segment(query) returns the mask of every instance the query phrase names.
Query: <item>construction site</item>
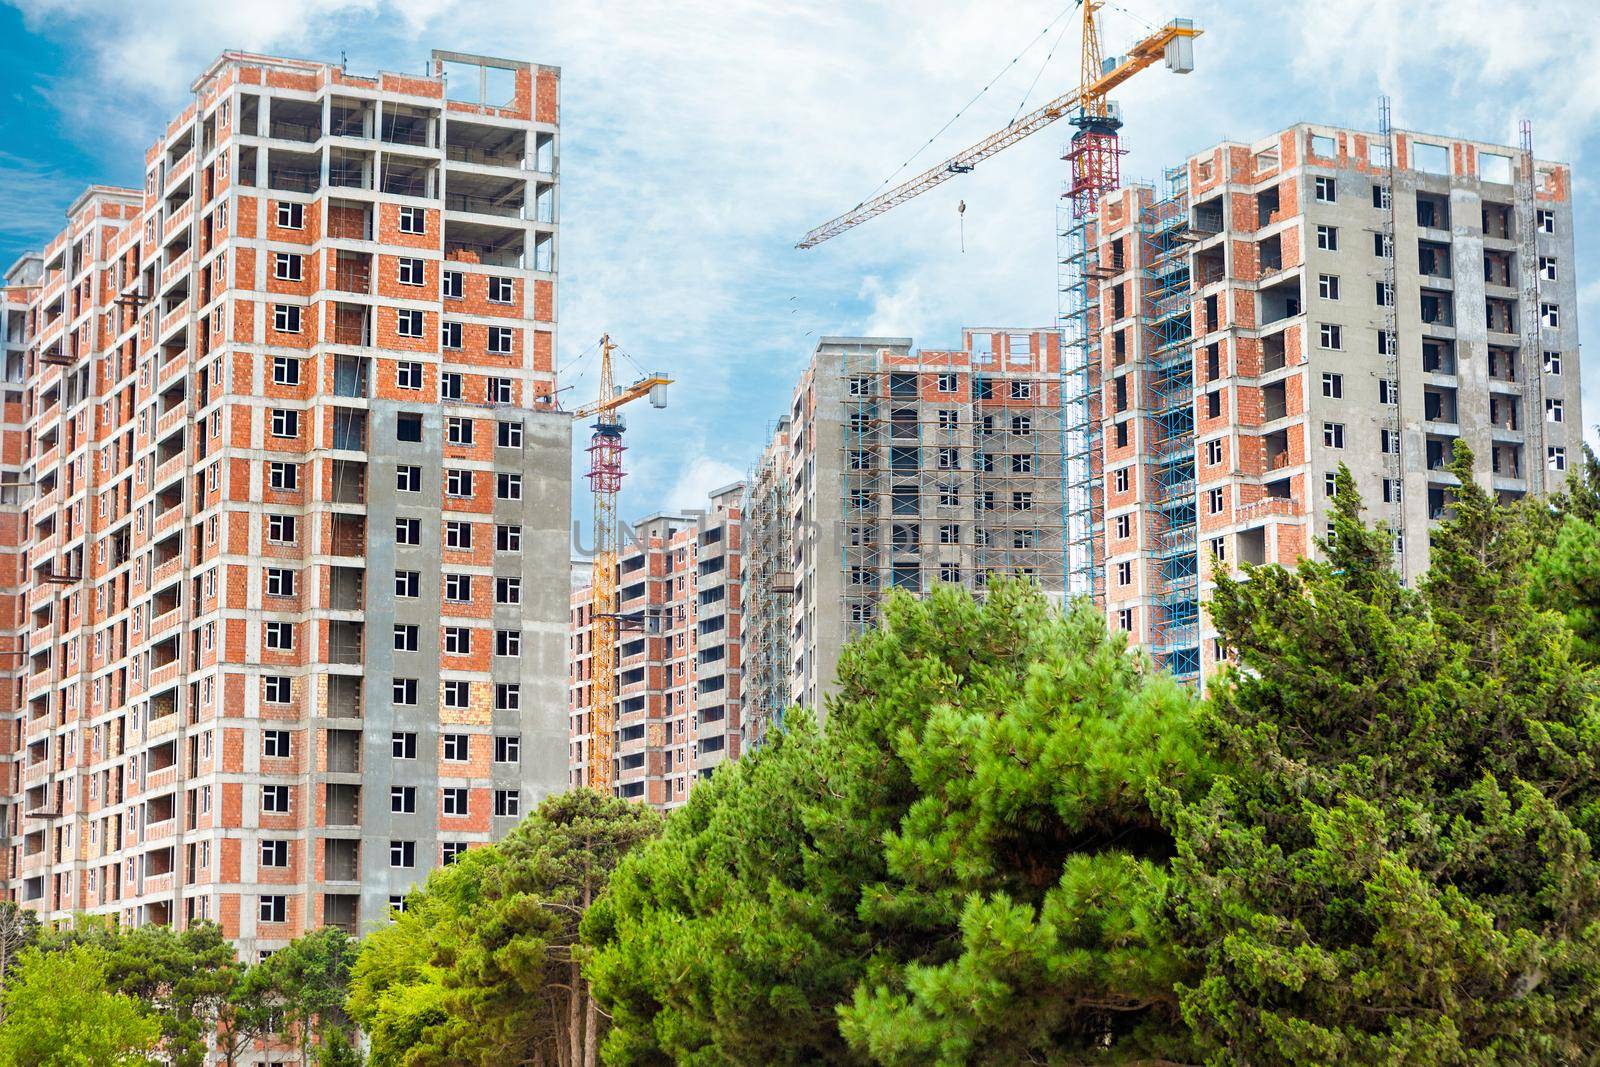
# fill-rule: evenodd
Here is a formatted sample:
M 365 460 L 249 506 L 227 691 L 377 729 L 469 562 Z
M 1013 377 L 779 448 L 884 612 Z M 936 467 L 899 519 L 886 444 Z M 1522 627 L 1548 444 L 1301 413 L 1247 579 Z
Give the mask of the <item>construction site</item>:
M 1222 658 L 1204 609 L 1216 570 L 1317 555 L 1340 466 L 1349 466 L 1373 517 L 1391 529 L 1396 566 L 1407 581 L 1426 571 L 1429 528 L 1445 515 L 1453 440 L 1470 444 L 1481 480 L 1504 501 L 1557 489 L 1582 448 L 1571 181 L 1569 167 L 1535 157 L 1529 123 L 1514 147 L 1392 128 L 1388 99 L 1375 101 L 1371 130 L 1303 123 L 1247 143 L 1224 141 L 1173 163 L 1154 182 L 1123 178 L 1120 114 L 1107 93 L 1148 67 L 1190 73 L 1200 26 L 1174 19 L 1115 55 L 1102 49 L 1096 2 L 1082 3 L 1080 86 L 805 235 L 800 250 L 831 240 L 955 178 L 1064 117 L 1072 126 L 1056 215 L 1058 320 L 1050 331 L 969 332 L 961 353 L 914 349 L 907 338 L 824 338 L 751 479 L 752 546 L 752 583 L 749 662 L 767 665 L 746 712 L 746 733 L 757 740 L 788 703 L 822 707 L 841 642 L 874 622 L 876 601 L 891 587 L 916 593 L 941 580 L 980 592 L 991 573 L 1026 574 L 1052 594 L 1088 598 L 1173 676 L 1200 687 Z
M 911 336 L 822 335 L 799 353 L 758 453 L 734 457 L 748 474 L 688 509 L 641 508 L 648 520 L 621 522 L 628 404 L 663 406 L 671 377 L 599 339 L 597 396 L 562 403 L 555 362 L 559 70 L 521 61 L 435 51 L 425 75 L 356 76 L 335 65 L 228 51 L 196 79 L 196 98 L 154 140 L 139 188 L 92 187 L 70 208 L 65 229 L 11 267 L 0 295 L 6 366 L 0 552 L 16 563 L 0 628 L 11 635 L 11 735 L 4 745 L 5 894 L 48 918 L 95 911 L 135 924 L 218 918 L 238 942 L 264 952 L 319 924 L 358 930 L 383 918 L 429 870 L 498 835 L 545 794 L 582 784 L 670 810 L 718 766 L 761 744 L 796 705 L 825 711 L 844 644 L 878 623 L 886 596 L 1026 577 L 1061 602 L 1086 596 L 1163 670 L 1202 688 L 1222 657 L 1205 610 L 1218 570 L 1318 555 L 1338 467 L 1348 465 L 1371 514 L 1391 529 L 1396 568 L 1415 582 L 1448 499 L 1452 442 L 1471 445 L 1482 482 L 1504 500 L 1554 491 L 1582 450 L 1571 169 L 1536 156 L 1528 122 L 1515 146 L 1399 129 L 1381 99 L 1364 128 L 1306 122 L 1201 147 L 1141 180 L 1122 174 L 1124 115 L 1110 96 L 1131 79 L 1191 73 L 1203 27 L 1176 18 L 1115 51 L 1102 44 L 1097 0 L 1072 13 L 1081 40 L 1078 83 L 970 146 L 803 235 L 799 256 L 980 167 L 1005 167 L 1005 149 L 1066 122 L 1059 186 L 1040 193 L 1054 217 L 1053 321 L 960 329 L 924 348 Z M 586 464 L 594 543 L 572 575 L 569 541 L 573 429 Z

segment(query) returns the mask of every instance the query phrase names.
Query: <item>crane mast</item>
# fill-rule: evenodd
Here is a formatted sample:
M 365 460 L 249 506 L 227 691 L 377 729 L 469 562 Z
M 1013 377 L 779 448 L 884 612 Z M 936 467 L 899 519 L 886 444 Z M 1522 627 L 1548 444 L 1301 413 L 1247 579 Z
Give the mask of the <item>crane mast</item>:
M 665 388 L 672 380 L 659 373 L 648 375 L 620 392 L 614 382 L 611 357 L 616 347 L 606 334 L 600 340 L 599 394 L 597 400 L 573 413 L 579 418 L 595 415 L 588 453 L 591 461 L 588 476 L 593 499 L 594 547 L 591 565 L 592 650 L 591 655 L 590 746 L 588 756 L 588 786 L 608 795 L 613 790 L 616 695 L 616 655 L 620 625 L 617 595 L 617 549 L 616 500 L 623 475 L 623 432 L 626 426 L 619 410 L 630 401 L 649 395 L 655 407 L 665 406 Z

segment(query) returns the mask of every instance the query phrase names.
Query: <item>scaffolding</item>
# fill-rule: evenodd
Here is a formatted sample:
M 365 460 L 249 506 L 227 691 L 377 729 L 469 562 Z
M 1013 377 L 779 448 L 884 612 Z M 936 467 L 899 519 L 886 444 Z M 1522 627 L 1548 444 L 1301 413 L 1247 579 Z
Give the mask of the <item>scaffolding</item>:
M 1155 660 L 1179 680 L 1198 681 L 1200 670 L 1194 426 L 1194 387 L 1191 309 L 1191 272 L 1187 239 L 1189 212 L 1185 166 L 1165 171 L 1165 195 L 1158 199 L 1153 188 L 1141 196 L 1138 228 L 1141 296 L 1139 306 L 1143 368 L 1144 463 L 1150 474 L 1150 498 L 1144 553 L 1149 598 L 1149 649 Z
M 1515 173 L 1514 195 L 1517 254 L 1521 298 L 1520 339 L 1528 405 L 1524 420 L 1528 452 L 1523 465 L 1531 492 L 1541 496 L 1549 490 L 1549 468 L 1544 385 L 1545 370 L 1540 315 L 1539 267 L 1537 215 L 1537 177 L 1530 120 L 1523 119 L 1519 125 L 1519 157 Z
M 874 624 L 883 594 L 893 588 L 919 595 L 936 582 L 959 585 L 981 594 L 991 576 L 1030 578 L 1048 593 L 1061 594 L 1068 576 L 1061 548 L 1066 542 L 1064 423 L 1059 351 L 1050 351 L 1050 331 L 965 330 L 962 351 L 845 350 L 840 353 L 840 542 L 845 633 L 852 638 Z
M 790 630 L 794 588 L 792 541 L 790 534 L 790 492 L 786 459 L 789 441 L 786 420 L 767 436 L 774 443 L 748 478 L 743 514 L 746 570 L 746 594 L 743 625 L 745 715 L 742 725 L 744 751 L 759 747 L 772 730 L 781 727 L 790 699 Z
M 1389 98 L 1380 97 L 1380 136 L 1384 146 L 1385 192 L 1388 210 L 1380 213 L 1381 268 L 1384 290 L 1383 313 L 1384 323 L 1380 339 L 1384 363 L 1384 378 L 1389 384 L 1380 396 L 1381 464 L 1384 479 L 1383 496 L 1390 508 L 1386 523 L 1391 532 L 1395 568 L 1403 583 L 1406 578 L 1404 525 L 1401 421 L 1399 407 L 1399 382 L 1396 244 L 1397 215 L 1399 198 L 1396 194 L 1395 175 L 1396 147 L 1392 129 Z
M 1103 590 L 1100 583 L 1103 554 L 1103 491 L 1101 483 L 1100 369 L 1098 287 L 1089 259 L 1094 243 L 1094 220 L 1076 213 L 1070 189 L 1057 204 L 1058 324 L 1060 339 L 1061 450 L 1065 461 L 1059 491 L 1065 521 L 1062 537 L 1064 588 L 1070 597 L 1087 597 L 1103 607 Z

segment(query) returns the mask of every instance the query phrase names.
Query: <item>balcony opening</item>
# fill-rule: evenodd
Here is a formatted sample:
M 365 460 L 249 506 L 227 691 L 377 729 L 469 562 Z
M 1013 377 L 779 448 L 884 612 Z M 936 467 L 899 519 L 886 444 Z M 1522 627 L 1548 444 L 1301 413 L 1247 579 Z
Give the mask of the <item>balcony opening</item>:
M 1280 193 L 1277 185 L 1256 193 L 1257 228 L 1263 227 L 1274 221 L 1271 217 L 1280 210 Z
M 1454 437 L 1429 435 L 1426 440 L 1425 456 L 1427 469 L 1434 471 L 1445 471 L 1453 458 Z
M 1416 198 L 1416 217 L 1418 226 L 1425 228 L 1445 230 L 1450 229 L 1450 215 L 1448 198 L 1442 195 L 1423 192 L 1418 192 Z M 1432 147 L 1430 146 L 1413 146 L 1417 147 Z
M 1449 245 L 1425 240 L 1419 240 L 1418 247 L 1419 274 L 1429 277 L 1448 278 L 1452 276 Z
M 352 451 L 365 451 L 367 446 L 367 413 L 361 410 L 338 407 L 334 409 L 333 436 L 332 447 L 339 450 Z
M 1262 386 L 1263 416 L 1264 421 L 1269 422 L 1286 417 L 1287 412 L 1286 383 L 1281 381 Z
M 364 590 L 365 569 L 334 566 L 329 568 L 329 610 L 360 611 L 365 609 Z
M 330 102 L 330 115 L 329 132 L 332 136 L 369 139 L 373 136 L 374 104 L 371 100 L 335 97 Z
M 525 264 L 526 232 L 522 226 L 497 225 L 481 221 L 469 222 L 451 218 L 445 224 L 445 258 L 449 261 L 518 268 L 528 266 L 544 271 L 554 269 L 549 257 L 553 250 L 553 245 L 542 253 L 536 248 L 535 262 Z M 550 237 L 547 233 L 536 240 L 542 242 Z
M 350 188 L 369 191 L 373 186 L 373 170 L 375 157 L 372 152 L 343 148 L 333 148 L 329 154 L 328 184 L 330 188 Z
M 368 397 L 370 392 L 370 360 L 366 357 L 339 353 L 335 355 L 333 391 L 334 396 L 358 398 Z
M 1511 383 L 1518 381 L 1518 371 L 1519 363 L 1517 349 L 1491 345 L 1488 349 L 1488 363 L 1489 377 L 1494 380 Z
M 362 713 L 362 680 L 359 676 L 340 674 L 327 675 L 327 715 L 331 718 L 360 719 Z
M 361 556 L 365 554 L 366 538 L 366 520 L 364 516 L 336 512 L 332 520 L 330 549 L 333 555 L 354 556 Z
M 353 937 L 357 935 L 357 921 L 359 896 L 354 894 L 334 894 L 330 893 L 323 896 L 323 925 L 340 929 L 349 936 Z
M 1482 225 L 1485 237 L 1493 239 L 1505 240 L 1512 238 L 1512 209 L 1510 205 L 1485 201 L 1482 208 Z
M 383 158 L 382 168 L 381 191 L 388 195 L 399 195 L 417 198 L 437 199 L 438 169 L 432 161 L 417 157 L 407 157 L 386 153 Z
M 1457 397 L 1455 388 L 1429 386 L 1424 389 L 1424 419 L 1430 422 L 1457 423 Z
M 345 460 L 332 461 L 331 500 L 336 503 L 355 504 L 365 504 L 367 497 L 367 466 L 364 462 Z
M 286 97 L 275 97 L 270 100 L 269 121 L 269 136 L 274 139 L 310 143 L 319 140 L 322 134 L 322 107 L 319 102 L 297 100 Z
M 526 182 L 520 178 L 510 180 L 451 170 L 448 180 L 444 206 L 449 210 L 514 219 L 525 219 Z
M 1490 332 L 1511 333 L 1517 332 L 1517 302 L 1506 298 L 1490 297 L 1485 300 L 1486 327 Z
M 1425 339 L 1423 343 L 1423 370 L 1428 373 L 1452 375 L 1456 373 L 1456 364 L 1454 348 L 1454 342 L 1449 340 Z
M 358 826 L 360 822 L 360 785 L 344 783 L 326 783 L 325 788 L 325 813 L 327 826 Z
M 449 161 L 519 169 L 527 155 L 526 133 L 521 129 L 477 124 L 452 117 L 446 129 L 446 157 Z
M 386 143 L 422 147 L 434 147 L 438 113 L 431 109 L 418 108 L 392 102 L 385 102 L 380 138 Z
M 1299 277 L 1295 275 L 1261 289 L 1258 294 L 1259 307 L 1258 320 L 1262 326 L 1299 315 L 1302 308 Z M 1208 298 L 1208 316 L 1210 312 L 1209 302 L 1216 298 Z
M 340 664 L 358 664 L 362 663 L 364 644 L 364 624 L 359 622 L 345 621 L 331 621 L 328 625 L 328 662 Z
M 1279 430 L 1261 436 L 1264 448 L 1265 470 L 1272 471 L 1290 466 L 1291 456 L 1287 430 Z
M 350 882 L 359 881 L 359 841 L 351 839 L 329 838 L 324 840 L 324 880 L 331 882 Z
M 1506 431 L 1516 431 L 1520 429 L 1520 397 L 1492 393 L 1490 399 L 1490 423 L 1493 428 Z
M 1486 284 L 1507 287 L 1513 285 L 1512 270 L 1513 259 L 1510 252 L 1486 250 L 1484 254 L 1484 279 Z
M 1491 454 L 1493 474 L 1498 477 L 1513 479 L 1519 479 L 1523 476 L 1521 470 L 1522 445 L 1500 442 L 1494 444 Z
M 300 193 L 316 193 L 321 187 L 321 156 L 317 153 L 301 153 L 279 149 L 267 152 L 267 186 L 270 190 Z
M 1447 327 L 1454 326 L 1452 297 L 1450 292 L 1424 289 L 1421 293 L 1420 304 L 1420 317 L 1424 324 Z

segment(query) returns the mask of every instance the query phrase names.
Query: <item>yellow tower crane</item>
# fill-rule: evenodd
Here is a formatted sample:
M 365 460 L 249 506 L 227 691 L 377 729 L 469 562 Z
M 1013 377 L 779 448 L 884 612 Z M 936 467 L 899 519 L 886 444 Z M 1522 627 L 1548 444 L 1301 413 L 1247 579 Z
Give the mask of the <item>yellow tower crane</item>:
M 594 545 L 591 580 L 592 637 L 590 721 L 589 726 L 588 785 L 605 794 L 612 792 L 616 696 L 616 649 L 620 627 L 617 597 L 617 552 L 616 499 L 623 475 L 622 455 L 626 447 L 621 443 L 625 425 L 620 408 L 646 395 L 657 409 L 666 405 L 666 387 L 673 381 L 662 373 L 650 373 L 620 391 L 613 382 L 611 356 L 616 347 L 606 334 L 600 340 L 599 398 L 573 412 L 576 419 L 595 417 L 589 451 L 590 461 L 588 476 L 593 497 Z
M 808 232 L 796 246 L 807 250 L 974 168 L 979 163 L 1070 114 L 1078 130 L 1068 157 L 1073 172 L 1068 194 L 1078 219 L 1097 207 L 1101 196 L 1117 186 L 1119 150 L 1116 130 L 1120 125 L 1107 95 L 1138 72 L 1164 58 L 1169 71 L 1188 74 L 1193 68 L 1192 40 L 1203 33 L 1189 19 L 1176 19 L 1140 40 L 1124 56 L 1102 57 L 1097 15 L 1105 0 L 1082 0 L 1082 54 L 1079 86 L 1025 115 L 962 152 Z

